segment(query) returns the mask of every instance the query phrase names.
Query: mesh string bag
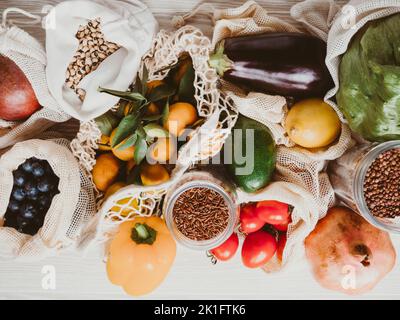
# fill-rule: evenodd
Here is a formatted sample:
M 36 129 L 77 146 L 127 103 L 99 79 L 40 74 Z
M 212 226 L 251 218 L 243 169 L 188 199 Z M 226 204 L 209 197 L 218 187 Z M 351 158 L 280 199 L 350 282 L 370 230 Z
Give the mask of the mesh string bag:
M 400 5 L 399 1 L 393 0 L 372 0 L 368 1 L 356 0 L 349 1 L 347 5 L 340 7 L 332 1 L 314 0 L 308 0 L 292 6 L 291 15 L 296 19 L 304 23 L 306 28 L 320 34 L 327 39 L 327 53 L 326 64 L 334 82 L 335 86 L 326 94 L 325 99 L 336 111 L 340 116 L 343 122 L 346 122 L 336 104 L 334 98 L 339 88 L 339 67 L 341 55 L 345 53 L 352 38 L 367 22 L 385 17 L 400 12 Z
M 155 38 L 151 50 L 143 57 L 142 64 L 148 69 L 149 81 L 164 79 L 168 74 L 168 67 L 177 63 L 180 56 L 185 53 L 190 54 L 195 72 L 195 98 L 198 115 L 204 119 L 204 123 L 191 133 L 190 138 L 179 150 L 176 163 L 169 181 L 154 187 L 146 187 L 139 185 L 130 185 L 120 190 L 105 201 L 101 199 L 104 195 L 97 191 L 99 215 L 91 222 L 85 232 L 81 247 L 84 248 L 91 243 L 102 243 L 108 240 L 117 225 L 138 215 L 145 216 L 156 214 L 161 214 L 160 202 L 170 186 L 177 182 L 184 172 L 195 163 L 212 157 L 218 153 L 222 147 L 237 119 L 237 113 L 232 106 L 230 99 L 220 94 L 217 85 L 218 78 L 216 72 L 208 66 L 208 58 L 212 48 L 210 40 L 202 34 L 200 30 L 191 26 L 185 26 L 174 32 L 168 32 L 162 29 Z M 96 161 L 95 157 L 101 133 L 94 120 L 81 124 L 80 130 L 76 137 L 71 144 L 72 149 L 82 166 L 90 173 Z
M 48 90 L 45 71 L 46 63 L 46 55 L 40 43 L 23 30 L 15 26 L 7 26 L 7 14 L 12 11 L 19 12 L 30 17 L 31 15 L 19 9 L 13 8 L 8 8 L 3 13 L 3 22 L 0 28 L 0 54 L 12 60 L 23 72 L 29 81 L 42 108 L 37 111 L 24 121 L 13 122 L 0 120 L 0 148 L 4 148 L 12 145 L 17 142 L 31 138 L 58 122 L 64 122 L 71 118 L 60 109 Z
M 36 261 L 54 255 L 67 248 L 77 246 L 80 239 L 82 228 L 96 212 L 95 201 L 91 182 L 84 170 L 78 163 L 68 147 L 70 141 L 63 139 L 41 140 L 35 139 L 17 143 L 0 157 L 0 196 L 3 200 L 0 205 L 0 259 L 14 259 L 18 261 Z M 59 194 L 55 195 L 45 218 L 42 228 L 33 236 L 20 233 L 13 228 L 4 227 L 4 217 L 13 186 L 13 171 L 27 159 L 33 157 L 48 161 L 55 174 L 59 177 Z
M 292 214 L 293 221 L 289 227 L 287 237 L 287 242 L 283 255 L 283 261 L 274 260 L 269 262 L 264 268 L 265 271 L 277 271 L 289 263 L 294 261 L 304 253 L 304 239 L 314 228 L 318 220 L 326 214 L 328 208 L 334 204 L 334 191 L 325 170 L 327 161 L 340 157 L 347 149 L 351 143 L 351 134 L 347 125 L 343 122 L 340 136 L 338 141 L 325 150 L 317 152 L 313 152 L 297 146 L 290 140 L 285 131 L 284 126 L 285 120 L 288 110 L 286 99 L 280 96 L 273 96 L 254 92 L 246 93 L 230 83 L 221 80 L 221 92 L 231 101 L 238 112 L 267 126 L 271 131 L 278 148 L 276 172 L 275 177 L 276 182 L 254 194 L 238 193 L 238 202 L 242 203 L 263 200 L 276 200 L 286 202 L 296 207 Z M 249 1 L 237 8 L 219 10 L 214 8 L 212 18 L 215 23 L 212 41 L 214 48 L 223 38 L 270 32 L 301 32 L 290 24 L 268 14 L 269 12 L 253 1 Z M 189 14 L 183 18 L 188 20 L 193 14 Z M 182 24 L 183 19 L 174 19 Z M 317 35 L 324 39 L 322 33 Z

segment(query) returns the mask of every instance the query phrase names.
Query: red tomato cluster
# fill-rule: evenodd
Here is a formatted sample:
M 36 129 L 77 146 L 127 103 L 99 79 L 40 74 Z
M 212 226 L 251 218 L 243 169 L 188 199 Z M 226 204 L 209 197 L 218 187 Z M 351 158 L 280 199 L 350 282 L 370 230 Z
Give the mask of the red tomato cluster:
M 264 265 L 276 254 L 278 259 L 282 262 L 282 256 L 284 248 L 286 244 L 286 232 L 291 221 L 291 210 L 289 205 L 278 201 L 269 200 L 244 205 L 241 209 L 240 216 L 240 231 L 246 235 L 242 248 L 242 261 L 245 266 L 251 268 L 257 268 Z M 234 256 L 239 246 L 239 242 L 237 234 L 233 233 L 228 240 L 218 247 L 210 251 L 216 259 L 222 261 L 228 260 Z M 271 228 L 276 231 L 271 233 Z

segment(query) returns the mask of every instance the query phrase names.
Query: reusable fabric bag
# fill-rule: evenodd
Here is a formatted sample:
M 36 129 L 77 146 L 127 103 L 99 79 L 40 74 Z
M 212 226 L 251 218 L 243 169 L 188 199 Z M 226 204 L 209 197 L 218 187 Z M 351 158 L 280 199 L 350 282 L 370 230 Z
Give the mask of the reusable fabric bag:
M 193 164 L 203 160 L 209 159 L 218 153 L 222 147 L 237 119 L 237 114 L 227 98 L 220 94 L 217 85 L 217 74 L 208 64 L 208 58 L 212 48 L 210 40 L 202 34 L 200 30 L 191 26 L 185 26 L 174 32 L 160 31 L 154 40 L 151 50 L 143 58 L 143 64 L 148 69 L 149 81 L 164 79 L 168 74 L 171 66 L 177 63 L 181 55 L 185 53 L 190 54 L 195 72 L 195 78 L 194 82 L 196 106 L 198 115 L 204 119 L 204 123 L 197 128 L 191 135 L 190 139 L 179 149 L 177 160 L 169 181 L 156 186 L 130 185 L 120 190 L 108 198 L 105 202 L 99 199 L 99 214 L 92 220 L 85 233 L 87 238 L 82 243 L 83 248 L 94 238 L 96 244 L 108 240 L 118 224 L 131 219 L 136 215 L 147 216 L 161 213 L 160 203 L 167 190 L 178 181 L 185 171 Z M 82 164 L 90 173 L 96 161 L 95 157 L 101 133 L 94 120 L 82 124 L 76 139 L 71 142 L 72 150 Z
M 40 43 L 23 30 L 13 25 L 8 25 L 7 16 L 8 12 L 17 12 L 30 17 L 34 17 L 38 20 L 40 18 L 31 15 L 17 8 L 4 9 L 2 25 L 0 27 L 0 54 L 12 60 L 23 72 L 29 81 L 42 108 L 23 121 L 13 122 L 0 119 L 0 149 L 10 146 L 17 142 L 31 138 L 45 130 L 55 123 L 67 121 L 70 117 L 60 109 L 57 103 L 50 94 L 47 84 L 45 69 L 46 65 L 46 55 L 44 50 Z
M 368 22 L 388 16 L 400 12 L 400 5 L 399 1 L 393 0 L 374 0 L 368 1 L 352 0 L 342 7 L 338 5 L 333 1 L 312 0 L 308 0 L 295 5 L 291 10 L 291 15 L 296 19 L 302 22 L 312 32 L 320 35 L 328 40 L 328 45 L 326 63 L 335 84 L 334 88 L 327 93 L 326 98 L 328 103 L 333 106 L 344 122 L 346 121 L 335 103 L 334 98 L 339 89 L 339 68 L 341 57 L 346 51 L 354 35 Z M 333 173 L 331 180 L 340 199 L 352 199 L 352 193 L 345 181 Z M 338 168 L 349 165 L 346 162 L 356 150 L 352 148 L 345 155 L 335 161 L 333 168 Z M 359 143 L 366 143 L 358 136 L 354 136 L 354 144 Z M 361 150 L 365 146 L 357 146 L 357 150 Z
M 81 0 L 74 1 L 63 1 L 52 9 L 46 17 L 46 47 L 48 59 L 48 65 L 46 70 L 50 91 L 63 110 L 73 117 L 82 121 L 88 121 L 103 114 L 114 106 L 120 99 L 98 91 L 99 86 L 122 91 L 127 90 L 137 73 L 140 64 L 141 58 L 150 47 L 154 35 L 158 28 L 157 22 L 146 6 L 137 0 L 95 0 L 91 1 Z M 87 73 L 76 86 L 80 90 L 85 93 L 82 98 L 66 83 L 67 77 L 66 73 L 69 66 L 79 55 L 83 55 L 80 63 L 93 66 L 95 58 L 101 61 L 97 68 Z M 91 27 L 85 32 L 92 31 L 87 39 L 78 40 L 77 35 L 80 28 L 95 20 L 99 22 L 101 31 L 95 30 Z M 109 55 L 100 50 L 105 41 L 110 42 L 116 51 Z M 91 46 L 94 38 L 100 37 L 100 32 L 104 34 L 104 40 Z M 103 54 L 107 55 L 106 59 L 101 58 Z
M 324 151 L 313 152 L 295 145 L 289 138 L 285 132 L 284 125 L 288 109 L 285 97 L 268 95 L 262 93 L 252 92 L 247 94 L 239 88 L 220 79 L 222 92 L 230 99 L 238 112 L 267 126 L 271 131 L 277 146 L 277 160 L 275 182 L 254 194 L 248 194 L 238 190 L 238 203 L 254 202 L 262 200 L 277 200 L 290 204 L 295 208 L 292 214 L 292 222 L 289 226 L 287 233 L 287 242 L 283 254 L 282 263 L 274 258 L 263 269 L 267 271 L 277 271 L 290 262 L 294 262 L 299 257 L 303 256 L 304 250 L 304 240 L 314 228 L 319 219 L 325 215 L 328 208 L 334 204 L 334 192 L 325 169 L 327 161 L 340 157 L 346 150 L 351 143 L 350 128 L 343 122 L 341 134 L 337 142 Z M 253 1 L 249 1 L 237 8 L 220 10 L 210 8 L 210 4 L 204 4 L 188 15 L 173 20 L 180 23 L 189 18 L 202 7 L 207 7 L 207 11 L 212 12 L 212 19 L 215 23 L 212 41 L 214 48 L 223 38 L 270 32 L 301 32 L 298 28 L 278 18 L 269 15 L 268 11 Z
M 69 141 L 64 139 L 44 140 L 35 139 L 17 143 L 0 157 L 0 202 L 0 259 L 14 259 L 20 261 L 36 261 L 55 254 L 64 249 L 77 244 L 80 238 L 82 228 L 85 224 L 96 212 L 93 190 L 89 179 L 72 154 L 68 147 Z M 15 228 L 4 227 L 4 219 L 13 186 L 13 172 L 21 164 L 31 157 L 48 161 L 55 174 L 59 177 L 59 188 L 60 193 L 55 195 L 45 218 L 42 228 L 33 236 L 20 233 Z

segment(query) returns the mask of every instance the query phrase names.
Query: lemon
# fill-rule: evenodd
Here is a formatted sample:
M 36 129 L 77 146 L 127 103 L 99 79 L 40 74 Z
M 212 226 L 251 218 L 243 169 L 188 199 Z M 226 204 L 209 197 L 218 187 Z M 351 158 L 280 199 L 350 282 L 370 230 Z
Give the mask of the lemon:
M 322 148 L 327 146 L 337 139 L 341 131 L 341 123 L 335 111 L 330 106 L 320 99 L 313 98 L 304 100 L 297 103 L 291 108 L 286 118 L 285 127 L 287 133 L 290 139 L 298 145 L 307 148 Z

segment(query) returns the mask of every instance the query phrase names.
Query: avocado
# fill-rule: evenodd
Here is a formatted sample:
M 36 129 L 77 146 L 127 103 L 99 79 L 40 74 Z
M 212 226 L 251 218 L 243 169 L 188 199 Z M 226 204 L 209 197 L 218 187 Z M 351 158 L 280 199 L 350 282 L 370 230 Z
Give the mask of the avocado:
M 266 186 L 271 180 L 275 168 L 276 160 L 276 147 L 270 130 L 264 125 L 256 121 L 241 115 L 238 118 L 224 151 L 226 168 L 229 174 L 232 178 L 239 188 L 243 189 L 245 192 L 252 193 Z M 252 134 L 245 131 L 250 129 L 254 130 Z

